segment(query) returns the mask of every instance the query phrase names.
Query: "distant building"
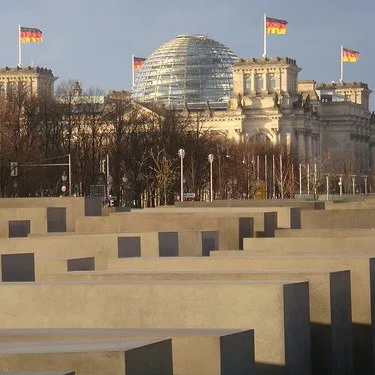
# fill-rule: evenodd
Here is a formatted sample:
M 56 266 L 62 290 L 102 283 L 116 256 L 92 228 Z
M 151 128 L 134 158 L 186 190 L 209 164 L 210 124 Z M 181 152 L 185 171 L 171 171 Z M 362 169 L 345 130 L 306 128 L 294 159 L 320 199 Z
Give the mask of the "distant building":
M 301 69 L 293 59 L 280 57 L 244 60 L 239 60 L 227 47 L 206 37 L 185 35 L 178 37 L 159 48 L 147 59 L 137 76 L 132 98 L 136 101 L 144 104 L 153 101 L 160 101 L 169 106 L 191 112 L 207 111 L 205 129 L 224 132 L 230 137 L 240 140 L 247 136 L 275 144 L 293 145 L 298 151 L 301 162 L 314 162 L 330 152 L 337 170 L 343 170 L 349 165 L 358 173 L 368 174 L 375 166 L 375 117 L 369 110 L 369 97 L 372 92 L 365 83 L 337 83 L 317 84 L 312 80 L 300 81 L 298 76 Z M 217 67 L 226 68 L 220 72 Z M 222 46 L 215 50 L 215 45 Z
M 314 81 L 298 81 L 298 74 L 301 69 L 297 66 L 296 61 L 288 58 L 241 60 L 233 65 L 233 91 L 227 110 L 215 111 L 207 122 L 207 128 L 225 131 L 229 136 L 239 139 L 245 135 L 276 144 L 294 145 L 298 150 L 301 160 L 312 162 L 331 152 L 336 168 L 343 169 L 349 162 L 358 173 L 367 173 L 374 167 L 375 119 L 369 110 L 369 98 L 371 91 L 365 83 L 336 83 L 316 85 Z
M 44 68 L 27 66 L 29 67 L 10 67 L 0 68 L 0 96 L 4 96 L 8 95 L 12 92 L 27 92 L 28 95 L 33 96 L 39 96 L 44 95 L 49 96 L 53 96 L 54 92 L 54 81 L 58 78 L 53 75 L 52 70 Z

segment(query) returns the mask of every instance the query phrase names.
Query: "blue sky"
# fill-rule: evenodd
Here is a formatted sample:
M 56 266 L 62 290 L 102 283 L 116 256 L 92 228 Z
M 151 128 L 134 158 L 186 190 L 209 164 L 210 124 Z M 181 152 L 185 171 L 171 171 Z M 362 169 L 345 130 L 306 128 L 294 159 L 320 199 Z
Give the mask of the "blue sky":
M 244 58 L 261 57 L 263 38 L 262 22 L 264 13 L 271 17 L 284 19 L 289 22 L 287 36 L 268 36 L 268 56 L 288 56 L 296 59 L 301 68 L 300 79 L 313 79 L 318 82 L 338 81 L 340 72 L 340 44 L 360 52 L 360 61 L 354 64 L 344 63 L 344 81 L 361 81 L 369 83 L 370 88 L 375 89 L 375 75 L 371 73 L 375 56 L 374 42 L 375 32 L 373 25 L 375 0 L 311 0 L 191 0 L 187 1 L 175 0 L 27 0 L 7 1 L 3 0 L 1 6 L 2 21 L 0 27 L 2 38 L 0 66 L 16 66 L 18 58 L 18 25 L 41 28 L 45 37 L 42 44 L 26 44 L 22 45 L 23 65 L 29 65 L 33 61 L 35 65 L 51 68 L 59 79 L 56 83 L 71 79 L 78 79 L 85 88 L 99 88 L 105 91 L 112 89 L 131 89 L 131 55 L 146 57 L 162 44 L 180 34 L 203 34 L 223 43 L 233 50 L 238 56 Z M 371 108 L 375 109 L 375 99 Z

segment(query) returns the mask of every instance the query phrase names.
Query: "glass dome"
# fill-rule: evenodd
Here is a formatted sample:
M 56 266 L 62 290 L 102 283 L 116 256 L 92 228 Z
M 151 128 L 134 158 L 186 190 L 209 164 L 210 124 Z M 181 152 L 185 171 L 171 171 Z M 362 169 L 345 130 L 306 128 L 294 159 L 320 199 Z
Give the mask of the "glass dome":
M 232 51 L 222 44 L 205 36 L 195 36 L 181 35 L 163 45 L 150 56 L 136 75 L 132 98 L 140 102 L 148 102 L 156 100 L 160 100 L 169 105 L 177 105 L 186 103 L 211 102 L 223 102 L 228 100 L 231 94 L 233 82 L 231 67 L 238 58 Z

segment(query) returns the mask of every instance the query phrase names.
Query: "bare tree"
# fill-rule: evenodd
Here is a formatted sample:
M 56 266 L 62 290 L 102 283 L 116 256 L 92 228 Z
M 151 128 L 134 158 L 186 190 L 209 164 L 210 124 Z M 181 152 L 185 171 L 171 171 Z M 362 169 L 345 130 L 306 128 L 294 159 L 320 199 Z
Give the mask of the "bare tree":
M 157 204 L 160 205 L 160 196 L 163 196 L 163 204 L 167 206 L 167 197 L 173 187 L 173 183 L 175 180 L 175 174 L 172 167 L 173 164 L 171 160 L 164 150 L 160 150 L 157 145 L 155 152 L 152 148 L 151 151 L 151 159 L 153 160 L 155 167 L 149 166 L 155 172 L 155 176 L 157 184 L 157 189 L 158 195 Z

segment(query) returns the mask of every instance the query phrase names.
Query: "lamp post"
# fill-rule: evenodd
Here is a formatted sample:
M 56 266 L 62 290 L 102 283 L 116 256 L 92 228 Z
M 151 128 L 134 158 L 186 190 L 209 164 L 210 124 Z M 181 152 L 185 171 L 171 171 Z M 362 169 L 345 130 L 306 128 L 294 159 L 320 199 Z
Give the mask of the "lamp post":
M 352 175 L 351 178 L 352 176 L 352 195 L 354 196 L 356 195 L 355 186 L 356 179 L 356 175 Z
M 71 154 L 68 154 L 68 174 L 69 179 L 68 184 L 69 182 L 69 197 L 73 196 L 72 195 L 72 179 L 71 162 Z
M 368 192 L 367 189 L 368 191 L 367 187 L 368 177 L 366 174 L 364 177 L 364 194 L 366 197 Z
M 184 199 L 183 196 L 183 186 L 184 182 L 183 173 L 183 160 L 185 156 L 185 150 L 183 149 L 179 149 L 178 151 L 178 155 L 180 159 L 180 200 L 182 203 Z
M 61 188 L 61 190 L 65 196 L 66 188 L 66 184 L 65 186 L 66 182 L 67 178 L 68 178 L 65 172 L 66 171 L 64 171 L 61 177 L 63 184 Z
M 343 196 L 342 183 L 342 177 L 340 174 L 339 179 L 339 183 L 338 181 L 339 189 L 340 193 L 339 193 L 341 198 L 342 194 Z
M 210 164 L 210 201 L 213 202 L 213 164 L 214 156 L 213 154 L 209 154 L 208 156 L 208 160 Z

